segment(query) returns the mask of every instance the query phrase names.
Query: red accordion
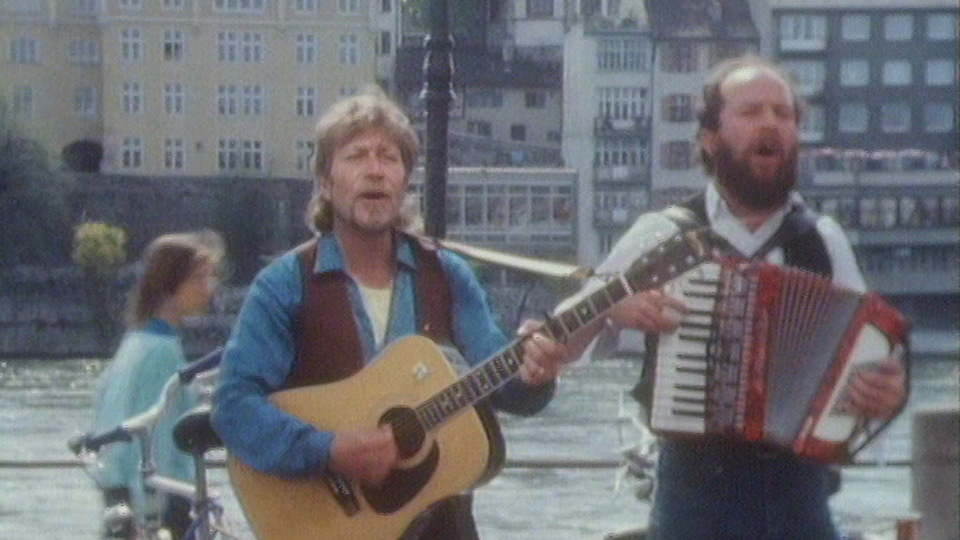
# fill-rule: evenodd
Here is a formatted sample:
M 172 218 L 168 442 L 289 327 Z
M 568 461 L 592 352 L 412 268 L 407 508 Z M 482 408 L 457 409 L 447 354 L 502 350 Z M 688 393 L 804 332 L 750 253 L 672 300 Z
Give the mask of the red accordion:
M 800 455 L 828 462 L 846 461 L 880 430 L 867 428 L 867 422 L 842 411 L 846 385 L 854 373 L 887 357 L 895 347 L 905 347 L 909 325 L 904 316 L 874 293 L 864 294 L 835 286 L 829 279 L 808 272 L 763 262 L 724 259 L 707 262 L 681 275 L 665 287 L 666 293 L 682 300 L 690 308 L 676 331 L 660 335 L 649 423 L 655 432 L 680 436 L 725 436 L 787 448 Z

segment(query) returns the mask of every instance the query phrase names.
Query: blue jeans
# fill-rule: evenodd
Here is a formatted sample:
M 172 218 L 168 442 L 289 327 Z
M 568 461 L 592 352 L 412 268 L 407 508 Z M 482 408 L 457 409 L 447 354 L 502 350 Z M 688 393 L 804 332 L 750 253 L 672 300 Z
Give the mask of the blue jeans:
M 655 540 L 838 540 L 839 536 L 832 521 L 827 502 L 832 489 L 827 466 L 799 458 L 786 452 L 755 445 L 715 441 L 690 442 L 666 441 L 661 448 L 654 506 L 651 518 L 651 538 Z

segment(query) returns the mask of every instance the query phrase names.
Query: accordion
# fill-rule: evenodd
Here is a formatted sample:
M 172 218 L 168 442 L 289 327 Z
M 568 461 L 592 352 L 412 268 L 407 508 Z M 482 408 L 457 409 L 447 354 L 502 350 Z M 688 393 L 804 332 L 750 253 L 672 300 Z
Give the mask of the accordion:
M 898 347 L 905 347 L 908 324 L 904 316 L 874 293 L 864 294 L 837 287 L 828 279 L 805 271 L 762 262 L 725 258 L 706 262 L 680 275 L 664 287 L 665 293 L 682 300 L 689 308 L 676 331 L 660 335 L 650 410 L 650 428 L 657 433 L 678 436 L 719 436 L 774 445 L 823 462 L 839 462 L 850 458 L 887 425 L 871 430 L 866 420 L 843 412 L 846 383 L 858 370 L 873 366 Z

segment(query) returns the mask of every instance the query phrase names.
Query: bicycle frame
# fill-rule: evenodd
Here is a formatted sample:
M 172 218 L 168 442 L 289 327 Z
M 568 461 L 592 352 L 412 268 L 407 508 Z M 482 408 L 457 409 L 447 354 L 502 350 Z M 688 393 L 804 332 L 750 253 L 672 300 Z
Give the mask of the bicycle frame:
M 161 517 L 162 494 L 176 495 L 190 500 L 194 517 L 186 536 L 198 540 L 211 540 L 213 536 L 211 514 L 219 520 L 221 509 L 209 495 L 207 488 L 206 467 L 204 453 L 191 453 L 194 463 L 194 483 L 184 481 L 157 474 L 153 453 L 152 436 L 157 424 L 165 417 L 173 403 L 177 391 L 195 381 L 215 377 L 223 348 L 218 348 L 200 359 L 181 369 L 167 380 L 158 399 L 147 411 L 126 420 L 114 428 L 99 434 L 87 434 L 71 439 L 68 445 L 76 456 L 94 456 L 102 446 L 119 442 L 140 442 L 139 473 L 143 481 L 147 507 L 138 511 L 117 509 L 111 514 L 108 508 L 106 521 L 112 519 L 120 520 L 132 517 L 138 534 L 149 540 L 169 539 L 169 532 L 162 528 Z

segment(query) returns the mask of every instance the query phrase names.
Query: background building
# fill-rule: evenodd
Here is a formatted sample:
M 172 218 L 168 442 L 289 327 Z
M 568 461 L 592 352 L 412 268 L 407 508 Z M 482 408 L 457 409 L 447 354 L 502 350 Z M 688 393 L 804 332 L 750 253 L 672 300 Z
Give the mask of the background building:
M 1 89 L 19 123 L 55 155 L 76 140 L 92 140 L 103 145 L 102 171 L 131 174 L 301 176 L 308 171 L 313 126 L 323 109 L 341 96 L 353 94 L 367 84 L 392 85 L 398 23 L 397 0 L 22 0 L 0 3 L 0 38 L 4 76 Z

